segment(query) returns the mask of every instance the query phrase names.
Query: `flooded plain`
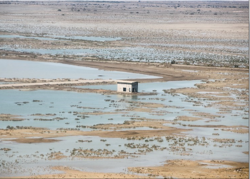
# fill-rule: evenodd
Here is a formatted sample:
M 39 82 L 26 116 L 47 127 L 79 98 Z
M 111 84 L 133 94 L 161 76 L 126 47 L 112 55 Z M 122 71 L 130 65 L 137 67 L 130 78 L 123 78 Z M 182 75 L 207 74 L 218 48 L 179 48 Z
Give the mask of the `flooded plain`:
M 81 78 L 86 79 L 128 79 L 159 78 L 160 77 L 132 73 L 113 71 L 109 71 L 99 70 L 94 68 L 74 66 L 75 65 L 69 65 L 57 63 L 41 62 L 28 61 L 18 60 L 12 60 L 0 59 L 0 78 L 30 78 L 49 79 L 64 78 L 77 79 Z
M 3 167 L 1 171 L 4 176 L 24 176 L 31 175 L 30 171 L 36 171 L 36 175 L 50 172 L 54 173 L 44 166 L 58 166 L 58 159 L 54 159 L 49 153 L 60 151 L 60 165 L 68 165 L 79 170 L 94 172 L 98 170 L 100 172 L 124 172 L 127 167 L 131 167 L 159 165 L 166 160 L 174 160 L 180 158 L 188 160 L 202 160 L 204 157 L 216 160 L 226 160 L 247 162 L 244 151 L 248 150 L 248 136 L 245 134 L 236 134 L 228 131 L 224 131 L 216 127 L 224 124 L 237 125 L 247 125 L 247 121 L 239 117 L 232 117 L 233 113 L 229 115 L 220 115 L 208 124 L 215 125 L 215 128 L 206 128 L 201 126 L 207 124 L 207 119 L 197 121 L 194 123 L 202 127 L 188 127 L 195 122 L 190 121 L 182 121 L 181 124 L 176 123 L 177 116 L 188 116 L 193 117 L 190 111 L 210 113 L 215 116 L 219 110 L 214 108 L 209 109 L 199 106 L 195 106 L 190 102 L 185 102 L 187 96 L 183 95 L 172 96 L 171 94 L 165 94 L 163 90 L 170 89 L 175 89 L 183 87 L 195 88 L 194 84 L 203 82 L 196 80 L 195 81 L 142 83 L 139 87 L 145 91 L 157 91 L 157 94 L 149 96 L 140 96 L 134 97 L 123 95 L 108 95 L 89 93 L 81 93 L 60 91 L 42 90 L 31 91 L 5 90 L 0 90 L 0 104 L 1 106 L 0 113 L 6 113 L 19 116 L 23 120 L 19 121 L 0 121 L 1 129 L 12 128 L 19 128 L 26 126 L 61 131 L 67 130 L 88 131 L 96 131 L 131 130 L 135 131 L 142 130 L 155 130 L 150 127 L 118 128 L 114 127 L 127 122 L 147 118 L 154 120 L 161 120 L 165 121 L 165 125 L 186 129 L 192 129 L 192 131 L 184 132 L 186 136 L 176 136 L 170 140 L 164 137 L 147 137 L 143 140 L 112 138 L 107 138 L 92 136 L 75 136 L 48 138 L 57 140 L 59 142 L 50 143 L 26 144 L 18 143 L 7 138 L 1 141 L 3 147 L 11 149 L 7 152 L 1 151 L 1 161 L 4 161 L 16 167 L 7 172 Z M 138 102 L 163 104 L 163 107 L 154 108 L 151 112 L 130 111 L 131 105 Z M 175 140 L 186 140 L 194 138 L 202 143 L 195 144 L 191 141 L 182 145 L 186 153 L 174 150 Z M 101 88 L 111 90 L 115 90 L 116 85 L 94 85 L 83 87 L 88 88 Z M 227 144 L 218 144 L 217 140 L 224 140 L 227 139 L 233 140 L 233 143 Z M 79 154 L 72 151 L 89 151 L 91 148 L 92 154 L 85 153 Z M 99 126 L 113 124 L 114 128 L 99 128 Z M 102 155 L 101 150 L 111 151 L 108 154 Z M 120 157 L 123 150 L 126 156 Z M 204 102 L 203 105 L 207 105 L 210 102 Z M 96 165 L 97 158 L 100 162 Z M 42 138 L 34 136 L 31 138 Z M 219 135 L 212 135 L 216 132 Z M 32 146 L 27 150 L 27 146 Z M 98 151 L 98 156 L 94 151 Z M 143 152 L 142 149 L 148 149 Z M 153 150 L 149 149 L 153 146 Z
M 17 2 L 1 2 L 0 8 L 0 178 L 8 177 L 41 178 L 210 178 L 249 178 L 249 137 L 249 90 L 248 19 L 249 4 L 243 1 L 221 2 L 190 2 L 171 1 L 161 2 L 68 2 L 32 1 Z M 134 81 L 140 82 L 138 92 L 134 93 L 117 92 L 117 80 Z

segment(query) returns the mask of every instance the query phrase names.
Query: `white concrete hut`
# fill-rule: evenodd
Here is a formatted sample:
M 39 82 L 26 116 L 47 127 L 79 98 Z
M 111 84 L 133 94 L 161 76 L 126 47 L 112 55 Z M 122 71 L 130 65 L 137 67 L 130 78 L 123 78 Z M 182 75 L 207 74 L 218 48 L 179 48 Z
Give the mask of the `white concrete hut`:
M 138 92 L 138 82 L 134 81 L 118 81 L 117 84 L 117 92 L 125 92 L 127 93 Z

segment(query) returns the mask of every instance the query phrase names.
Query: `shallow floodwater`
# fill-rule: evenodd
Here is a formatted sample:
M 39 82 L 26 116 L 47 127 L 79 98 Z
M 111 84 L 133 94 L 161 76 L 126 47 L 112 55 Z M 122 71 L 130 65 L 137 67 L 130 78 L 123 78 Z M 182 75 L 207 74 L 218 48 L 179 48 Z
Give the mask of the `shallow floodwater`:
M 63 39 L 70 40 L 79 40 L 94 41 L 98 41 L 102 42 L 109 41 L 114 41 L 121 40 L 121 38 L 117 37 L 112 38 L 110 37 L 102 37 L 86 36 L 54 36 L 50 35 L 42 37 L 29 36 L 15 35 L 0 35 L 0 38 L 12 38 L 29 39 L 46 40 L 58 40 L 60 39 L 65 40 Z
M 37 144 L 27 150 L 30 144 L 24 144 L 20 145 L 15 142 L 0 141 L 3 144 L 8 148 L 12 148 L 12 158 L 10 159 L 6 156 L 0 154 L 3 157 L 2 160 L 12 160 L 17 159 L 21 164 L 26 162 L 27 169 L 23 169 L 22 173 L 18 172 L 11 176 L 24 176 L 30 174 L 28 168 L 30 169 L 37 174 L 43 174 L 43 168 L 49 165 L 52 166 L 58 166 L 58 161 L 62 165 L 66 165 L 79 170 L 94 172 L 114 172 L 116 173 L 125 171 L 127 167 L 148 166 L 155 166 L 163 163 L 167 160 L 173 160 L 181 158 L 178 152 L 172 153 L 168 148 L 171 142 L 166 141 L 163 136 L 162 139 L 165 141 L 161 143 L 154 141 L 148 142 L 149 147 L 155 145 L 167 149 L 163 151 L 157 151 L 147 152 L 147 155 L 135 155 L 139 157 L 133 158 L 129 157 L 124 159 L 103 159 L 95 160 L 79 158 L 71 158 L 61 159 L 60 161 L 54 160 L 46 160 L 46 157 L 39 157 L 40 154 L 45 156 L 50 153 L 60 151 L 66 156 L 70 156 L 73 147 L 77 149 L 91 149 L 95 150 L 102 149 L 113 150 L 115 156 L 120 151 L 126 148 L 126 152 L 133 153 L 137 153 L 137 149 L 124 147 L 126 144 L 131 143 L 143 145 L 145 141 L 130 141 L 125 139 L 113 138 L 104 138 L 92 136 L 70 136 L 68 137 L 60 137 L 54 139 L 61 140 L 60 142 L 52 143 L 47 143 Z M 239 156 L 239 154 L 246 150 L 246 148 L 237 149 L 236 147 L 227 148 L 225 153 L 225 147 L 209 145 L 205 147 L 197 145 L 197 146 L 192 147 L 194 155 L 181 156 L 182 159 L 193 160 L 204 160 L 204 155 L 214 160 L 231 160 L 235 158 L 243 162 L 247 159 L 243 155 Z M 87 146 L 85 143 L 78 142 L 78 140 L 92 140 Z M 25 160 L 17 156 L 21 153 L 26 156 Z M 9 169 L 14 173 L 18 167 Z M 32 160 L 32 155 L 36 157 L 36 161 Z M 100 140 L 106 140 L 106 142 L 100 142 Z M 32 162 L 33 166 L 29 166 Z M 8 176 L 3 173 L 3 176 Z M 105 144 L 111 144 L 108 146 Z
M 14 35 L 0 35 L 0 38 L 15 38 L 26 39 L 30 39 L 45 40 L 51 40 L 49 41 L 53 40 L 57 40 L 56 39 L 44 37 L 38 37 L 28 36 Z
M 0 82 L 0 84 L 12 84 L 16 82 L 14 82 Z
M 190 81 L 175 81 L 161 82 L 143 83 L 139 83 L 138 93 L 139 92 L 151 92 L 164 93 L 164 91 L 163 90 L 179 88 L 191 87 L 195 87 L 193 86 L 198 83 L 202 83 L 201 80 L 194 80 Z M 117 90 L 117 85 L 88 85 L 86 86 L 75 86 L 78 88 L 82 88 L 97 89 L 114 90 L 114 91 Z
M 160 77 L 139 74 L 123 72 L 113 71 L 106 71 L 93 68 L 76 66 L 58 63 L 42 62 L 27 61 L 19 60 L 12 60 L 0 59 L 0 78 L 42 78 L 46 79 L 65 78 L 71 78 L 76 79 L 80 78 L 89 79 L 114 79 L 112 80 L 121 79 L 135 79 L 156 78 Z
M 81 93 L 62 91 L 42 90 L 30 91 L 8 90 L 0 90 L 0 113 L 7 113 L 19 115 L 26 120 L 20 121 L 0 121 L 0 128 L 4 129 L 8 126 L 24 126 L 43 127 L 51 129 L 64 128 L 73 128 L 85 131 L 96 130 L 89 128 L 77 128 L 78 125 L 92 126 L 98 124 L 121 124 L 134 118 L 140 118 L 161 119 L 174 122 L 164 124 L 166 125 L 186 129 L 193 129 L 184 133 L 188 136 L 198 137 L 201 141 L 201 137 L 206 137 L 206 146 L 199 145 L 189 146 L 186 142 L 185 147 L 193 149 L 190 155 L 181 155 L 181 152 L 175 151 L 171 151 L 171 146 L 174 141 L 168 141 L 162 136 L 164 142 L 139 140 L 132 140 L 116 138 L 104 138 L 92 136 L 80 136 L 64 137 L 54 138 L 62 141 L 54 143 L 28 144 L 23 144 L 10 141 L 0 141 L 0 145 L 12 149 L 7 154 L 0 150 L 0 161 L 5 160 L 17 167 L 11 167 L 12 174 L 6 170 L 1 169 L 2 176 L 24 176 L 31 175 L 35 170 L 37 174 L 54 173 L 54 171 L 44 170 L 47 166 L 56 166 L 61 165 L 70 166 L 76 169 L 81 170 L 95 172 L 124 172 L 127 167 L 140 166 L 152 166 L 161 165 L 167 160 L 177 159 L 202 160 L 230 160 L 234 161 L 247 162 L 247 157 L 243 152 L 248 150 L 248 134 L 237 134 L 212 128 L 200 127 L 188 127 L 188 124 L 205 125 L 248 125 L 246 120 L 242 119 L 241 116 L 230 116 L 233 114 L 226 114 L 214 119 L 219 120 L 208 123 L 206 118 L 195 122 L 187 121 L 175 121 L 176 117 L 181 116 L 193 116 L 190 110 L 197 112 L 205 112 L 213 114 L 217 114 L 220 110 L 213 108 L 204 108 L 204 106 L 193 106 L 192 102 L 186 101 L 187 96 L 181 94 L 177 95 L 165 94 L 163 90 L 172 88 L 193 87 L 197 83 L 201 83 L 200 79 L 193 81 L 180 81 L 145 83 L 139 83 L 139 89 L 148 92 L 156 91 L 157 95 L 140 96 L 114 95 L 108 95 L 92 93 Z M 100 149 L 115 150 L 113 155 L 122 150 L 133 153 L 138 153 L 137 148 L 134 149 L 124 146 L 129 143 L 156 145 L 167 148 L 162 151 L 155 150 L 144 155 L 138 155 L 138 158 L 112 159 L 100 159 L 96 160 L 83 158 L 71 158 L 70 153 L 74 148 L 91 149 L 97 150 Z M 140 102 L 159 103 L 165 105 L 165 107 L 157 108 L 150 112 L 140 112 L 127 110 L 130 106 L 131 102 Z M 61 160 L 47 160 L 46 157 L 40 158 L 40 153 L 47 157 L 47 153 L 60 151 L 65 155 L 69 157 Z M 116 85 L 90 85 L 83 88 L 101 88 L 105 89 L 116 90 Z M 216 138 L 221 139 L 235 139 L 236 142 L 231 145 L 218 143 L 212 140 Z M 112 112 L 102 115 L 91 115 L 92 111 L 107 112 Z M 36 113 L 47 114 L 54 114 L 54 116 L 43 116 L 31 115 Z M 137 128 L 133 129 L 120 129 L 123 130 L 135 130 L 152 129 L 150 128 Z M 208 105 L 211 101 L 202 101 L 203 105 Z M 91 140 L 91 142 L 80 142 L 77 140 Z M 51 119 L 51 121 L 36 120 L 38 119 Z M 217 132 L 220 135 L 212 135 Z M 108 141 L 100 142 L 101 139 Z M 56 121 L 57 117 L 62 119 Z M 117 109 L 122 110 L 117 113 Z M 15 164 L 15 159 L 19 162 Z
M 108 37 L 103 37 L 87 36 L 48 36 L 51 37 L 58 39 L 64 39 L 75 40 L 79 40 L 94 41 L 98 41 L 102 42 L 109 41 L 115 41 L 120 40 L 122 39 L 118 37 L 114 38 Z

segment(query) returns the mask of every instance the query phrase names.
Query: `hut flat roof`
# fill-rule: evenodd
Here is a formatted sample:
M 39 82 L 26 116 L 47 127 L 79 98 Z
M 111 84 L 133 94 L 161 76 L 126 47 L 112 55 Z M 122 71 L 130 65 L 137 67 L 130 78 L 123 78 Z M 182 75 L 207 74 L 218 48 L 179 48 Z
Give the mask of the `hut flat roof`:
M 117 81 L 117 85 L 119 83 L 126 83 L 130 84 L 135 83 L 139 83 L 136 81 Z

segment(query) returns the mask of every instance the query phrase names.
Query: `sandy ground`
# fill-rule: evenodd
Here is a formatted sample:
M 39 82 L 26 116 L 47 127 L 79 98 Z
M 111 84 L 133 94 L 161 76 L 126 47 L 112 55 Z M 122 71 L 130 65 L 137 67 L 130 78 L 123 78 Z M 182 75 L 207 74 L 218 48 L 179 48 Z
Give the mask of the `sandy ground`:
M 173 95 L 177 95 L 181 93 L 190 97 L 186 100 L 196 105 L 204 106 L 208 108 L 216 106 L 221 111 L 217 114 L 203 113 L 199 113 L 195 111 L 189 111 L 194 117 L 181 116 L 174 121 L 177 122 L 183 122 L 188 121 L 194 123 L 187 126 L 190 127 L 213 128 L 217 130 L 230 131 L 230 132 L 246 134 L 249 132 L 248 126 L 214 125 L 195 125 L 195 121 L 205 119 L 209 122 L 217 119 L 224 120 L 219 117 L 226 113 L 230 113 L 231 110 L 237 109 L 242 110 L 241 108 L 247 106 L 248 94 L 248 71 L 244 69 L 230 68 L 216 68 L 185 65 L 173 65 L 167 68 L 163 67 L 158 67 L 154 64 L 147 64 L 141 63 L 135 66 L 133 62 L 119 63 L 114 62 L 106 63 L 105 67 L 102 62 L 90 62 L 77 64 L 105 69 L 109 69 L 134 72 L 138 69 L 145 68 L 144 74 L 154 74 L 157 69 L 157 75 L 163 77 L 164 80 L 203 79 L 203 83 L 197 84 L 197 88 L 185 88 L 174 90 L 166 90 L 165 92 Z M 14 141 L 21 143 L 36 143 L 59 142 L 58 140 L 50 138 L 69 136 L 96 136 L 108 138 L 129 138 L 138 140 L 150 137 L 165 136 L 169 136 L 178 134 L 185 136 L 181 133 L 189 130 L 163 126 L 167 121 L 144 119 L 140 120 L 126 122 L 123 124 L 111 124 L 91 126 L 85 126 L 99 131 L 82 132 L 75 130 L 23 129 L 1 130 L 1 140 L 13 140 L 7 138 L 16 138 Z M 207 166 L 218 164 L 218 162 L 204 161 L 168 161 L 165 165 L 157 167 L 154 166 L 150 167 L 130 168 L 130 170 L 136 173 L 142 173 L 153 178 L 157 176 L 183 178 L 228 178 L 229 176 L 233 178 L 244 178 L 248 177 L 248 163 L 230 162 L 221 162 L 213 168 L 204 168 Z M 93 176 L 98 177 L 103 177 L 109 175 L 110 178 L 125 177 L 131 177 L 126 174 L 119 175 L 111 173 L 107 174 L 83 172 L 68 168 L 63 171 L 62 167 L 54 168 L 66 173 L 60 174 L 36 176 L 42 178 L 47 177 L 52 178 L 71 177 L 88 178 Z M 29 90 L 44 89 L 61 90 L 81 92 L 96 92 L 104 94 L 112 94 L 117 92 L 105 90 L 81 89 L 76 89 L 69 84 L 60 86 L 56 85 L 45 86 L 23 87 L 18 89 L 23 90 L 27 89 Z M 134 102 L 133 107 L 128 110 L 133 111 L 140 111 L 152 113 L 159 107 L 168 108 L 177 107 L 179 106 L 166 106 L 154 103 Z M 93 153 L 93 157 L 84 156 L 84 158 L 94 159 L 107 158 L 120 159 L 128 156 L 133 157 L 131 154 L 123 154 L 113 157 L 103 155 L 99 156 L 95 156 L 97 151 L 80 151 L 78 152 Z M 60 153 L 54 153 L 49 156 L 49 160 L 59 160 L 67 157 Z M 130 130 L 135 127 L 149 127 L 155 130 Z M 96 113 L 83 113 L 83 115 L 102 115 L 106 112 L 98 112 Z M 209 105 L 204 105 L 200 98 L 212 101 Z M 155 81 L 161 81 L 162 79 L 149 79 L 145 80 L 141 80 L 141 82 Z M 221 145 L 228 144 L 227 140 L 223 141 L 214 139 Z M 246 102 L 236 102 L 232 94 Z M 225 168 L 217 168 L 221 165 L 229 165 Z M 182 70 L 196 70 L 196 72 L 188 72 Z M 180 155 L 190 155 L 181 151 Z M 131 131 L 118 131 L 127 128 Z M 212 135 L 218 135 L 216 130 Z M 126 111 L 118 111 L 125 114 L 126 116 Z M 5 148 L 4 151 L 8 152 L 9 148 Z M 29 139 L 26 137 L 40 137 Z M 196 100 L 191 100 L 191 98 L 196 98 Z M 246 156 L 250 153 L 245 152 Z M 241 92 L 237 89 L 243 89 Z M 77 153 L 75 157 L 79 158 Z M 4 114 L 2 117 L 7 118 Z M 230 87 L 230 91 L 229 89 L 224 87 Z M 174 151 L 179 149 L 173 149 Z
M 21 138 L 17 139 L 11 140 L 19 143 L 30 143 L 28 144 L 35 143 L 44 143 L 57 142 L 61 140 L 49 139 L 39 138 L 35 139 L 31 138 Z
M 240 109 L 247 106 L 246 102 L 240 102 L 236 103 L 235 98 L 230 95 L 234 94 L 247 102 L 248 97 L 248 80 L 247 82 L 248 72 L 244 69 L 217 68 L 183 65 L 173 65 L 167 68 L 162 67 L 158 67 L 154 64 L 144 64 L 142 63 L 137 66 L 128 62 L 120 64 L 111 62 L 104 66 L 102 62 L 87 62 L 89 66 L 93 65 L 102 69 L 109 69 L 129 71 L 130 65 L 133 72 L 141 68 L 146 69 L 144 74 L 154 74 L 157 69 L 157 75 L 162 76 L 164 80 L 198 79 L 203 79 L 204 83 L 197 85 L 197 88 L 186 88 L 174 90 L 166 90 L 165 92 L 174 95 L 181 93 L 193 98 L 200 98 L 212 101 L 210 105 L 205 105 L 197 100 L 193 100 L 194 105 L 202 105 L 205 107 L 217 106 L 222 112 L 217 114 L 203 113 L 198 113 L 195 111 L 190 111 L 193 117 L 182 116 L 176 119 L 176 122 L 188 121 L 194 123 L 187 126 L 198 127 L 211 128 L 238 133 L 248 134 L 248 126 L 209 125 L 195 125 L 194 122 L 205 118 L 208 122 L 216 118 L 218 120 L 223 113 L 227 113 L 234 109 Z M 179 134 L 185 136 L 181 133 L 189 130 L 165 126 L 166 121 L 156 120 L 145 119 L 138 121 L 130 121 L 123 124 L 109 125 L 84 126 L 91 127 L 100 131 L 94 131 L 84 132 L 73 130 L 23 129 L 2 130 L 0 135 L 2 140 L 13 140 L 7 138 L 16 138 L 14 141 L 21 143 L 36 143 L 59 142 L 58 140 L 50 138 L 69 136 L 96 136 L 108 138 L 130 138 L 138 140 L 149 137 L 168 136 Z M 225 168 L 220 168 L 216 165 L 216 169 L 212 168 L 205 168 L 206 165 L 212 165 L 219 163 L 208 161 L 168 161 L 165 165 L 157 167 L 130 168 L 130 170 L 136 173 L 143 173 L 150 177 L 163 176 L 163 177 L 190 178 L 228 178 L 229 176 L 233 178 L 244 178 L 248 177 L 248 163 L 243 163 L 222 162 L 218 165 L 229 165 Z M 72 177 L 86 178 L 93 177 L 103 177 L 108 175 L 109 178 L 126 177 L 131 177 L 126 174 L 115 174 L 111 173 L 107 174 L 83 172 L 74 170 L 69 168 L 63 169 L 59 167 L 53 169 L 65 172 L 66 173 L 60 174 L 36 176 L 42 178 L 47 177 L 51 178 Z M 73 88 L 70 84 L 60 85 L 53 85 L 47 86 L 21 87 L 17 88 L 23 90 L 27 89 L 31 90 L 42 89 L 63 90 L 81 92 L 96 92 L 106 94 L 111 94 L 114 92 L 106 90 L 79 89 Z M 134 102 L 130 111 L 135 111 L 152 112 L 159 107 L 172 107 L 153 103 Z M 104 153 L 101 157 L 94 156 L 90 157 L 84 155 L 84 158 L 98 159 L 103 158 L 123 158 L 128 156 L 133 157 L 131 154 L 124 154 L 114 157 L 106 157 Z M 53 153 L 49 156 L 49 160 L 58 160 L 68 157 L 58 153 Z M 133 129 L 133 127 L 150 127 L 155 130 L 142 130 L 118 131 L 127 128 Z M 104 115 L 103 111 L 96 113 L 82 113 L 85 115 Z M 159 81 L 159 79 L 148 79 L 140 82 L 153 81 Z M 84 151 L 79 152 L 91 153 L 96 154 L 97 151 Z M 228 141 L 216 140 L 222 145 Z M 190 72 L 181 70 L 195 70 L 198 72 Z M 189 154 L 181 151 L 180 155 L 187 155 Z M 125 110 L 118 113 L 127 114 Z M 41 138 L 26 138 L 35 136 Z M 5 148 L 4 151 L 8 152 L 9 148 Z M 216 131 L 211 135 L 218 135 Z M 239 87 L 244 91 L 238 91 Z M 232 88 L 229 91 L 226 87 Z M 186 101 L 192 101 L 190 98 Z M 4 114 L 2 117 L 7 118 Z M 214 78 L 214 81 L 209 80 Z M 245 152 L 246 156 L 249 153 Z
M 76 80 L 78 81 L 62 82 L 52 82 L 36 83 L 29 83 L 13 84 L 2 84 L 1 83 L 0 88 L 4 89 L 9 88 L 16 88 L 25 87 L 38 86 L 55 85 L 72 85 L 79 84 L 77 85 L 81 84 L 80 85 L 88 83 L 86 84 L 91 84 L 108 83 L 114 83 L 117 81 L 113 80 Z
M 203 119 L 198 117 L 182 116 L 179 116 L 174 120 L 179 121 L 195 121 Z
M 152 129 L 157 129 L 167 130 L 171 129 L 169 127 L 164 125 L 165 124 L 170 123 L 170 122 L 163 120 L 151 119 L 145 118 L 141 118 L 139 119 L 135 119 L 132 121 L 126 121 L 122 124 L 99 124 L 92 126 L 84 126 L 90 128 L 104 130 L 113 130 L 113 129 L 117 130 L 127 128 L 145 127 L 154 128 Z M 136 137 L 140 137 L 142 136 L 140 131 L 137 130 L 135 134 L 135 135 Z M 160 136 L 161 132 L 158 130 Z M 136 135 L 137 133 L 139 135 L 137 136 Z M 128 135 L 127 133 L 126 135 Z M 149 133 L 150 135 L 150 132 Z
M 85 172 L 72 169 L 68 167 L 58 166 L 51 168 L 58 171 L 64 172 L 60 174 L 46 175 L 40 175 L 33 177 L 17 177 L 20 178 L 154 178 L 158 176 L 166 177 L 181 178 L 247 178 L 249 170 L 248 169 L 249 165 L 245 163 L 239 163 L 228 161 L 213 161 L 215 160 L 209 161 L 208 160 L 202 161 L 196 161 L 178 160 L 166 161 L 168 162 L 164 166 L 154 167 L 147 167 L 129 168 L 130 171 L 148 175 L 149 176 L 143 176 L 124 174 L 120 173 L 118 174 L 110 173 L 111 174 L 104 173 L 97 173 Z M 219 169 L 212 169 L 208 167 L 219 167 Z
M 71 167 L 55 166 L 57 167 L 52 167 L 53 170 L 64 172 L 60 174 L 46 175 L 39 175 L 31 177 L 27 176 L 28 177 L 17 177 L 20 178 L 146 178 L 138 175 L 126 174 L 120 173 L 114 174 L 116 173 L 106 173 L 88 172 L 80 171 L 69 168 Z M 14 176 L 13 178 L 15 178 Z
M 129 72 L 138 73 L 149 75 L 159 76 L 159 78 L 151 79 L 130 79 L 131 81 L 135 80 L 139 82 L 147 82 L 170 81 L 175 81 L 192 80 L 209 79 L 213 78 L 217 79 L 216 75 L 212 76 L 213 72 L 220 73 L 220 72 L 237 74 L 242 72 L 247 74 L 248 70 L 247 69 L 227 68 L 221 68 L 197 66 L 181 65 L 172 65 L 168 68 L 163 66 L 159 67 L 159 65 L 155 64 L 140 63 L 128 62 L 100 62 L 86 61 L 82 62 L 66 61 L 61 61 L 58 63 L 64 63 L 72 65 L 84 66 L 97 68 L 103 70 L 109 70 Z M 28 79 L 21 80 L 19 79 L 3 79 L 0 81 L 11 82 L 18 82 L 24 83 L 24 85 L 20 84 L 4 84 L 0 85 L 1 88 L 13 88 L 17 87 L 17 88 L 36 85 L 36 82 L 31 83 L 25 83 Z M 81 86 L 86 82 L 92 83 L 92 80 L 81 80 L 66 82 L 47 82 L 41 83 L 42 80 L 37 80 L 38 86 L 48 84 L 51 86 L 59 84 L 64 85 L 66 84 L 71 85 L 75 85 L 79 82 Z M 95 80 L 96 84 L 105 84 L 110 83 L 115 80 Z M 235 81 L 235 83 L 243 83 L 248 81 L 246 80 L 242 81 Z M 194 70 L 199 72 L 190 72 L 184 70 Z M 192 89 L 192 93 L 199 89 Z M 227 84 L 231 84 L 230 87 L 233 84 L 228 81 Z M 247 86 L 246 82 L 244 87 L 248 87 Z M 58 62 L 57 60 L 53 62 Z M 215 92 L 220 92 L 219 90 Z M 223 75 L 227 77 L 229 76 Z M 224 86 L 226 85 L 220 84 Z
M 165 136 L 167 135 L 176 134 L 181 132 L 188 131 L 189 130 L 182 129 L 178 129 L 173 127 L 169 127 L 165 126 L 162 130 L 139 130 L 135 131 L 131 130 L 125 131 L 83 131 L 71 130 L 73 131 L 67 130 L 53 130 L 39 129 L 37 128 L 33 129 L 17 129 L 5 130 L 1 130 L 1 139 L 6 140 L 12 140 L 14 139 L 7 139 L 10 138 L 18 138 L 13 141 L 15 141 L 23 143 L 29 143 L 50 142 L 56 142 L 59 140 L 49 140 L 51 139 L 45 140 L 46 137 L 47 138 L 51 138 L 67 136 L 80 136 L 78 135 L 87 136 L 97 136 L 110 138 L 114 138 L 141 137 Z M 27 137 L 38 137 L 45 138 L 43 139 L 37 138 L 31 139 L 27 139 Z
M 201 161 L 179 160 L 169 160 L 164 166 L 154 167 L 146 167 L 130 168 L 130 170 L 134 172 L 147 174 L 154 177 L 159 176 L 165 177 L 180 178 L 246 178 L 248 177 L 249 169 L 249 164 L 247 163 L 241 163 L 229 161 L 216 161 L 212 160 L 208 161 L 209 160 Z
M 17 49 L 94 49 L 94 52 L 86 55 L 74 55 L 65 53 L 56 55 L 48 54 L 44 55 L 1 49 L 0 54 L 2 58 L 26 59 L 37 60 L 42 59 L 48 61 L 54 60 L 67 61 L 71 61 L 75 60 L 80 61 L 92 60 L 97 61 L 131 61 L 135 58 L 138 61 L 148 61 L 153 62 L 158 59 L 160 63 L 170 62 L 173 58 L 183 64 L 190 64 L 210 66 L 220 66 L 233 67 L 242 65 L 247 67 L 248 52 L 247 48 L 249 43 L 245 40 L 248 36 L 248 6 L 247 2 L 178 2 L 136 2 L 116 3 L 107 2 L 103 3 L 85 2 L 42 2 L 36 2 L 32 3 L 24 2 L 16 2 L 9 4 L 1 4 L 1 27 L 0 29 L 2 34 L 18 34 L 30 37 L 38 36 L 41 37 L 48 35 L 53 37 L 54 35 L 61 36 L 69 35 L 72 36 L 117 37 L 122 39 L 117 41 L 92 41 L 75 39 L 71 40 L 67 40 L 63 39 L 50 41 L 50 40 L 27 39 L 17 38 L 13 39 L 1 38 L 0 43 L 2 47 L 6 47 L 14 50 Z M 111 52 L 109 58 L 106 54 L 106 51 Z M 157 64 L 160 66 L 164 64 Z
M 0 121 L 21 121 L 25 119 L 21 118 L 20 117 L 22 116 L 7 114 L 0 114 Z
M 229 114 L 234 110 L 244 110 L 248 105 L 248 46 L 248 2 L 242 2 L 142 2 L 130 2 L 126 3 L 104 2 L 100 3 L 96 2 L 11 2 L 11 4 L 0 4 L 0 34 L 5 35 L 21 35 L 29 37 L 43 37 L 47 35 L 93 36 L 118 37 L 123 40 L 112 41 L 64 40 L 40 40 L 29 38 L 0 38 L 0 57 L 4 59 L 14 59 L 53 62 L 74 65 L 92 67 L 104 70 L 131 72 L 157 76 L 161 77 L 156 79 L 131 79 L 141 82 L 196 80 L 203 80 L 204 83 L 196 84 L 197 88 L 185 88 L 173 90 L 166 90 L 165 92 L 174 95 L 183 94 L 187 96 L 186 102 L 192 102 L 194 106 L 201 106 L 205 108 L 215 107 L 221 111 L 216 114 L 191 112 L 192 117 L 180 115 L 174 122 L 193 122 L 188 127 L 196 127 L 211 128 L 244 134 L 248 134 L 248 126 L 216 125 L 196 125 L 195 121 L 205 120 L 209 123 L 220 120 L 223 114 Z M 13 140 L 20 143 L 47 143 L 60 141 L 52 138 L 70 136 L 96 136 L 114 138 L 144 139 L 148 137 L 179 135 L 189 130 L 165 126 L 166 121 L 143 118 L 127 121 L 122 124 L 110 124 L 91 126 L 84 126 L 97 129 L 97 131 L 84 132 L 76 130 L 53 130 L 37 128 L 1 129 L 0 134 L 1 140 Z M 244 163 L 228 161 L 208 161 L 172 160 L 161 166 L 130 168 L 131 171 L 154 178 L 158 176 L 178 178 L 245 178 L 249 176 L 248 163 Z M 20 83 L 21 84 L 0 85 L 1 89 L 35 90 L 40 89 L 60 90 L 80 92 L 93 92 L 105 94 L 118 94 L 109 90 L 78 89 L 71 87 L 81 80 L 74 82 L 66 80 L 49 80 L 39 79 L 34 81 L 33 77 L 29 79 L 0 79 L 0 81 Z M 94 173 L 78 171 L 68 167 L 58 166 L 51 169 L 65 172 L 60 174 L 35 176 L 40 178 L 138 178 L 138 175 L 107 173 Z M 44 55 L 26 52 L 18 52 L 17 49 L 65 49 L 95 49 L 96 54 L 85 55 L 63 54 L 54 55 L 48 54 Z M 152 103 L 133 103 L 133 107 L 128 110 L 138 112 L 146 112 L 159 115 L 154 110 L 160 107 L 168 108 L 168 106 Z M 24 120 L 19 116 L 15 116 L 8 114 L 0 114 L 0 120 L 14 121 Z M 57 152 L 50 155 L 50 160 L 59 160 L 65 157 L 62 153 Z M 134 127 L 149 127 L 155 130 L 118 130 Z M 213 139 L 219 143 L 235 142 L 228 139 Z M 103 112 L 95 113 L 82 113 L 86 115 L 97 115 L 110 114 Z M 109 56 L 103 54 L 107 49 L 111 52 Z M 179 64 L 169 64 L 173 58 Z M 101 84 L 114 83 L 105 81 L 94 84 Z M 12 151 L 7 148 L 0 148 L 5 152 Z M 137 62 L 132 62 L 132 58 L 136 58 Z M 43 116 L 43 114 L 33 114 L 37 116 Z M 205 168 L 211 165 L 215 168 Z M 137 94 L 136 95 L 146 95 L 146 93 Z M 126 110 L 119 112 L 126 114 Z M 207 104 L 202 102 L 212 101 Z M 244 111 L 245 116 L 249 111 Z M 216 131 L 211 135 L 217 135 Z M 246 156 L 250 153 L 245 151 Z M 154 61 L 159 59 L 159 63 Z M 82 83 L 78 85 L 86 85 Z

